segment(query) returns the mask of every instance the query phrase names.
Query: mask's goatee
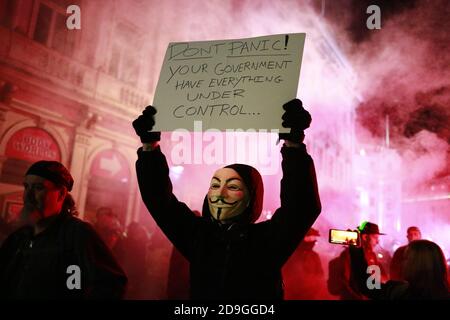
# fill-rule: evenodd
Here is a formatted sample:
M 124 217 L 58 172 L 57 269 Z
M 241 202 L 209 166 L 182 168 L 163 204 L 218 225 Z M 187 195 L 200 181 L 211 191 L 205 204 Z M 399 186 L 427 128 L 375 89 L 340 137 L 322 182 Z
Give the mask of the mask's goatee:
M 222 209 L 223 208 L 218 208 L 217 215 L 217 220 L 221 221 L 220 220 L 220 216 Z

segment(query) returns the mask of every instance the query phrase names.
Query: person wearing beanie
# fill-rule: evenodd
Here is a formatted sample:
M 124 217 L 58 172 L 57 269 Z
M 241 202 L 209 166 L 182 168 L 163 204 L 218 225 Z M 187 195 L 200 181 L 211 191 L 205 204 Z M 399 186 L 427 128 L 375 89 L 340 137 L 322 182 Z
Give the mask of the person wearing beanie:
M 261 176 L 255 168 L 244 164 L 231 164 L 216 171 L 211 178 L 209 189 L 204 199 L 201 217 L 197 217 L 190 209 L 173 194 L 167 161 L 158 144 L 160 132 L 152 132 L 156 108 L 148 106 L 138 118 L 133 122 L 133 126 L 143 145 L 138 151 L 136 170 L 140 190 L 143 201 L 158 225 L 174 245 L 190 263 L 190 299 L 283 299 L 283 290 L 281 268 L 306 234 L 320 213 L 321 209 L 313 160 L 308 154 L 303 143 L 305 129 L 310 126 L 311 118 L 309 112 L 304 109 L 300 100 L 295 99 L 283 105 L 285 112 L 282 118 L 284 127 L 291 128 L 290 133 L 282 133 L 279 138 L 285 140 L 281 151 L 282 157 L 281 204 L 270 220 L 256 223 L 262 212 L 264 187 Z
M 24 176 L 23 208 L 21 214 L 23 226 L 9 236 L 0 248 L 0 298 L 13 299 L 117 299 L 123 296 L 126 286 L 127 278 L 109 250 L 94 230 L 92 226 L 76 217 L 75 203 L 70 194 L 74 181 L 69 171 L 58 161 L 39 161 L 31 165 Z

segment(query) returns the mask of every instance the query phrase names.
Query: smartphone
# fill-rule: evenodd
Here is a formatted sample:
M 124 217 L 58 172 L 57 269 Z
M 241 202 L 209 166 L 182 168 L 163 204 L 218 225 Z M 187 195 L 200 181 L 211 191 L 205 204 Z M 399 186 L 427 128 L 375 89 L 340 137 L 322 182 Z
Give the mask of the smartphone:
M 359 232 L 355 231 L 346 230 L 330 229 L 329 232 L 329 242 L 333 244 L 339 244 L 346 245 L 359 246 L 360 244 L 360 239 Z

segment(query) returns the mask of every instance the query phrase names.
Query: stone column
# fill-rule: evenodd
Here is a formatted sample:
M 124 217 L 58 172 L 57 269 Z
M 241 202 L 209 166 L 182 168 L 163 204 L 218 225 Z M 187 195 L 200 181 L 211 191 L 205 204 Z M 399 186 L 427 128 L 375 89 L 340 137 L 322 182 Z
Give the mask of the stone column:
M 88 183 L 87 178 L 86 165 L 90 142 L 92 135 L 87 129 L 78 127 L 76 130 L 73 149 L 71 162 L 71 166 L 70 170 L 75 182 L 72 192 L 71 192 L 76 204 L 79 211 L 79 216 L 82 220 L 84 216 L 84 210 Z
M 19 89 L 14 85 L 9 82 L 4 81 L 0 81 L 0 136 L 3 136 L 5 130 L 4 125 L 6 120 L 6 116 L 10 109 L 10 103 L 12 98 L 12 94 Z M 0 154 L 0 174 L 2 173 L 3 165 L 6 160 L 5 154 Z

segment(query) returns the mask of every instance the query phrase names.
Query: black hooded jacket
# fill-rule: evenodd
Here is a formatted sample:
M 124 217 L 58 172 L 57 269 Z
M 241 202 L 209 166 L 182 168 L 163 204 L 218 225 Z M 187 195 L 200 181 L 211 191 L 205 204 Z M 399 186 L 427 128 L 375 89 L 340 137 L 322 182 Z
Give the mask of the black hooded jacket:
M 172 192 L 172 186 L 169 176 L 169 170 L 166 160 L 159 147 L 152 151 L 138 150 L 138 159 L 136 163 L 137 176 L 142 197 L 145 204 L 158 225 L 170 240 L 190 263 L 191 299 L 283 299 L 281 268 L 303 238 L 320 213 L 321 207 L 319 198 L 313 161 L 306 151 L 306 147 L 302 144 L 300 148 L 283 147 L 281 151 L 282 155 L 281 205 L 270 220 L 259 223 L 253 223 L 261 213 L 262 205 L 262 189 L 262 180 L 251 178 L 253 184 L 249 189 L 253 196 L 249 208 L 250 212 L 245 213 L 237 220 L 230 224 L 222 225 L 213 220 L 210 215 L 203 213 L 203 217 L 197 217 L 184 203 L 179 201 Z M 232 167 L 242 176 L 247 174 L 248 170 L 240 171 L 237 167 Z M 208 210 L 205 204 L 203 210 Z

